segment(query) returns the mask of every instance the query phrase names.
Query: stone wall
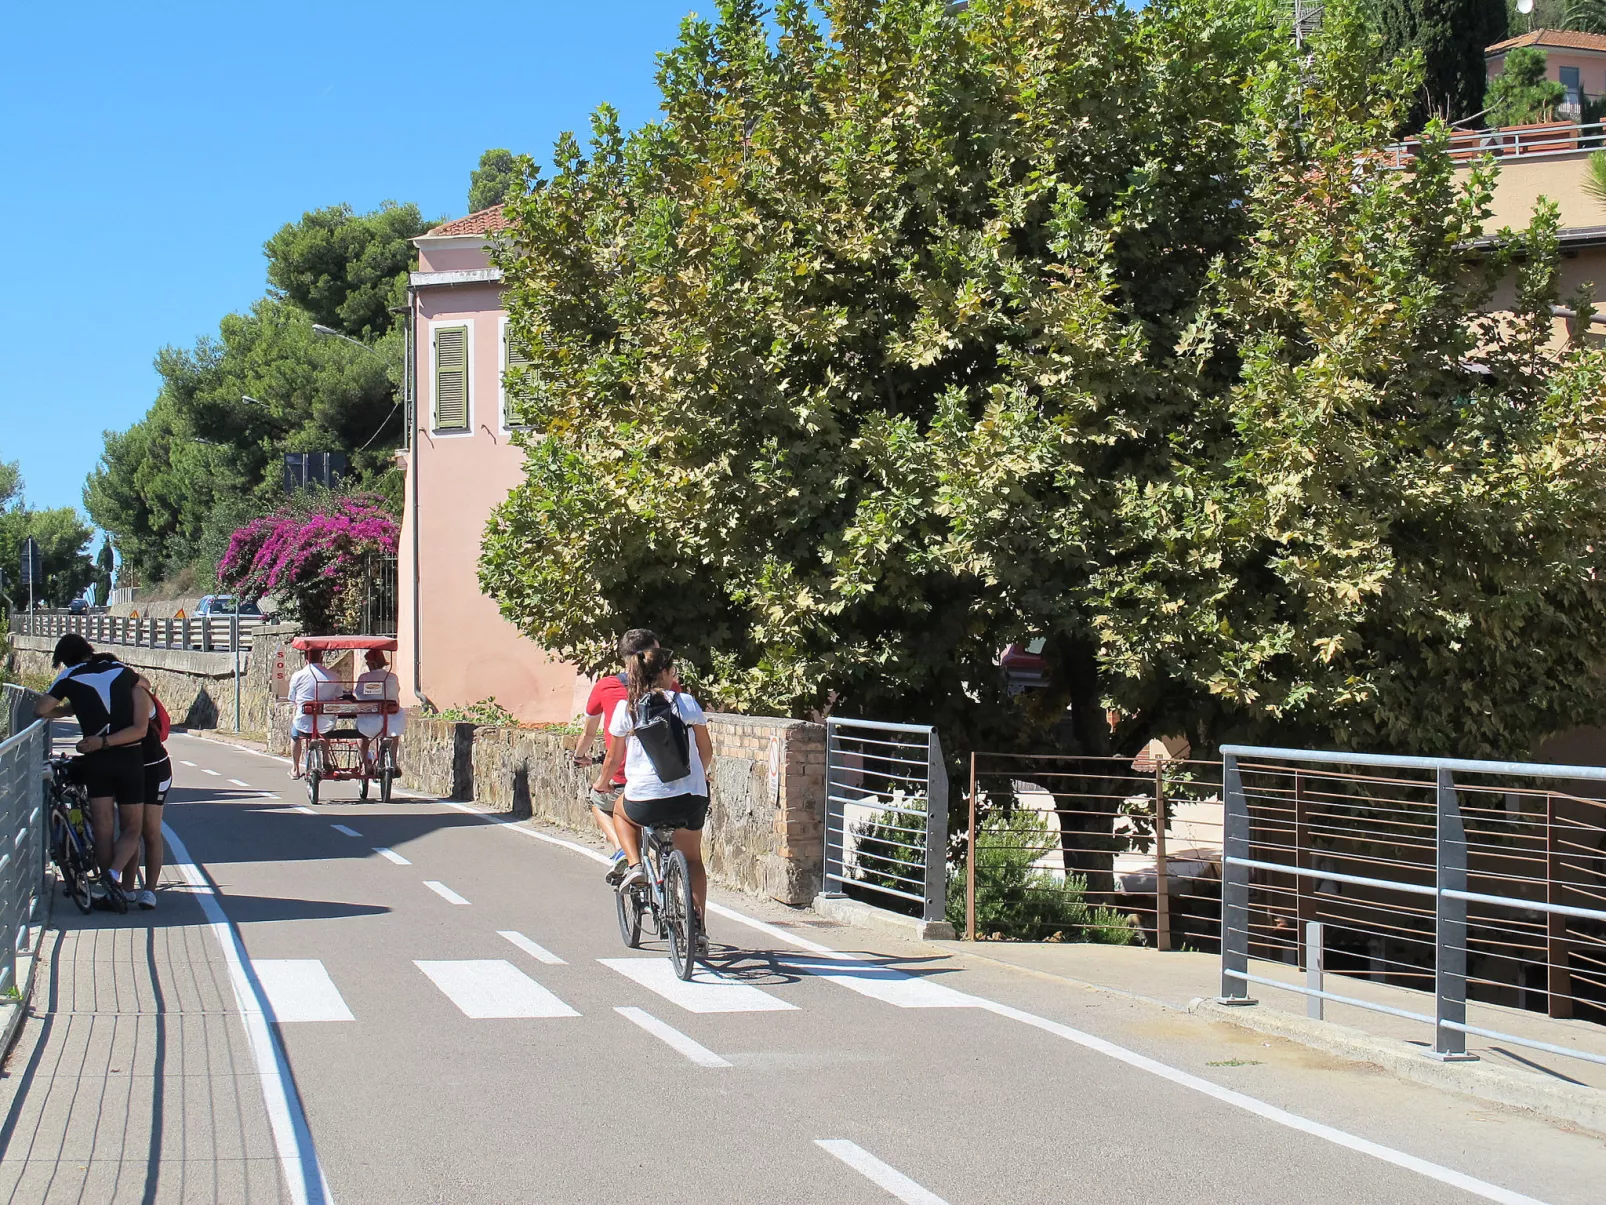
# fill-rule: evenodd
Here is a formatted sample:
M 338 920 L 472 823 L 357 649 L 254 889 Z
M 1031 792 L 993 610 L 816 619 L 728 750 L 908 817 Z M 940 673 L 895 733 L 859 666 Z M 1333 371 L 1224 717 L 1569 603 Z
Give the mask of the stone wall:
M 106 649 L 147 677 L 176 725 L 198 728 L 232 727 L 234 702 L 234 654 L 228 653 L 153 649 L 136 646 L 108 645 Z M 55 638 L 12 635 L 13 663 L 19 673 L 52 679 L 57 671 L 50 665 Z M 242 657 L 242 712 L 246 698 L 246 658 Z
M 823 865 L 825 750 L 823 727 L 799 721 L 715 714 L 708 716 L 716 756 L 711 783 L 711 810 L 705 838 L 709 874 L 717 881 L 760 892 L 789 904 L 806 904 L 818 893 Z M 590 829 L 592 824 L 586 793 L 595 771 L 574 768 L 566 739 L 552 732 L 486 727 L 473 732 L 473 782 L 477 804 L 520 817 L 531 816 L 571 828 Z

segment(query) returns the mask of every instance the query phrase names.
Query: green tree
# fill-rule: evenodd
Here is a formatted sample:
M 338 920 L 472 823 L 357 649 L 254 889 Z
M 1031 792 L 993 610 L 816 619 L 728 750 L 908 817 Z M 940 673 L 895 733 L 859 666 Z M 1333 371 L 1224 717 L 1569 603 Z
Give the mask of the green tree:
M 1136 11 L 1055 0 L 976 0 L 962 11 L 914 0 L 834 0 L 827 38 L 801 1 L 777 6 L 777 37 L 751 4 L 725 0 L 718 21 L 688 20 L 660 67 L 664 120 L 625 136 L 609 109 L 598 112 L 589 149 L 561 139 L 553 176 L 511 207 L 512 241 L 501 253 L 513 326 L 534 356 L 509 385 L 529 421 L 525 480 L 495 513 L 484 538 L 480 581 L 528 636 L 584 664 L 602 665 L 619 629 L 646 624 L 664 633 L 726 705 L 936 720 L 950 750 L 1043 737 L 1070 716 L 1069 748 L 1096 754 L 1184 731 L 1200 751 L 1232 737 L 1468 753 L 1527 751 L 1535 736 L 1606 715 L 1606 684 L 1592 669 L 1606 653 L 1599 351 L 1547 347 L 1558 281 L 1554 210 L 1474 263 L 1462 248 L 1485 232 L 1494 169 L 1459 185 L 1438 124 L 1408 169 L 1390 170 L 1384 150 L 1420 89 L 1406 64 L 1383 68 L 1357 11 L 1340 2 L 1303 51 L 1250 0 L 1168 0 Z M 1005 642 L 1043 637 L 1051 687 L 1010 701 L 995 660 Z M 1517 297 L 1509 322 L 1481 316 L 1502 281 Z
M 18 551 L 23 540 L 30 535 L 39 543 L 43 560 L 44 583 L 34 589 L 34 599 L 60 607 L 80 595 L 93 578 L 93 564 L 86 550 L 93 532 L 71 507 L 36 510 L 18 505 L 0 514 L 0 554 L 4 555 L 8 577 L 14 583 L 19 581 Z M 27 591 L 14 588 L 10 591 L 20 606 L 27 596 Z
M 268 280 L 277 294 L 305 310 L 316 321 L 362 340 L 377 338 L 395 325 L 390 309 L 405 303 L 406 274 L 414 263 L 415 251 L 410 241 L 430 228 L 416 205 L 387 202 L 376 211 L 357 215 L 348 204 L 331 206 L 305 213 L 298 222 L 286 224 L 264 245 L 268 262 Z
M 1501 73 L 1489 80 L 1484 103 L 1488 110 L 1487 119 L 1491 126 L 1520 125 L 1552 119 L 1556 109 L 1566 98 L 1566 89 L 1559 81 L 1547 79 L 1545 75 L 1547 57 L 1544 51 L 1530 46 L 1512 49 L 1505 57 Z
M 501 204 L 522 194 L 524 184 L 524 174 L 519 162 L 509 149 L 495 148 L 483 152 L 476 169 L 472 172 L 468 201 L 468 211 L 472 214 Z
M 103 606 L 107 604 L 114 581 L 115 567 L 115 556 L 112 542 L 109 537 L 103 537 L 100 549 L 95 560 L 95 574 L 94 583 L 96 591 L 95 603 Z
M 23 482 L 18 463 L 0 461 L 0 511 L 8 508 L 21 497 Z
M 1485 48 L 1507 37 L 1509 21 L 1505 0 L 1372 0 L 1371 20 L 1382 39 L 1383 54 L 1390 58 L 1420 51 L 1424 66 L 1421 89 L 1409 110 L 1408 121 L 1417 127 L 1432 115 L 1456 122 L 1471 117 L 1484 107 Z

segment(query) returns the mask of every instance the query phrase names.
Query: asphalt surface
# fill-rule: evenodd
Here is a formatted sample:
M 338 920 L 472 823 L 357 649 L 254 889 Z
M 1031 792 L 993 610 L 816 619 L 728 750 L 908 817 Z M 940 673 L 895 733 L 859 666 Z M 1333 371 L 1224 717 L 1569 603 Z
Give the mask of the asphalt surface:
M 34 1010 L 0 1085 L 0 1201 L 332 1200 L 347 1204 L 615 1201 L 860 1203 L 1145 1202 L 1228 1199 L 1238 1202 L 1600 1202 L 1606 1151 L 1601 1139 L 1158 1006 L 829 924 L 773 904 L 715 892 L 714 956 L 689 995 L 674 985 L 662 947 L 623 948 L 600 864 L 568 834 L 508 823 L 439 801 L 356 802 L 353 786 L 330 787 L 315 814 L 280 759 L 175 735 L 176 788 L 166 821 L 195 866 L 170 869 L 157 912 L 81 918 L 61 899 Z

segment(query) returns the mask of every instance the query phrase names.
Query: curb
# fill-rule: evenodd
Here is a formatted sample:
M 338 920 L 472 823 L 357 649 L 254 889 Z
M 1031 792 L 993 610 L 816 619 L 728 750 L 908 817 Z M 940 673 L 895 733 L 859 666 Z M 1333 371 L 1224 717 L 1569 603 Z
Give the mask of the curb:
M 47 889 L 42 883 L 42 892 L 45 897 L 45 905 L 29 961 L 25 987 L 20 992 L 19 999 L 4 1001 L 0 1006 L 3 1010 L 3 1018 L 0 1022 L 0 1064 L 8 1058 L 19 1037 L 31 1006 L 32 993 L 42 955 L 43 945 L 52 920 L 56 891 L 60 881 L 52 870 L 49 876 Z
M 947 921 L 927 921 L 890 912 L 850 898 L 820 894 L 813 899 L 811 907 L 816 914 L 847 925 L 920 941 L 935 940 L 954 940 L 953 927 Z
M 1475 1062 L 1446 1063 L 1429 1058 L 1418 1046 L 1386 1040 L 1351 1027 L 1251 1006 L 1224 1006 L 1207 999 L 1195 999 L 1188 1010 L 1196 1016 L 1302 1044 L 1339 1057 L 1372 1064 L 1400 1078 L 1428 1086 L 1535 1113 L 1549 1119 L 1568 1122 L 1601 1135 L 1606 1135 L 1606 1091 L 1582 1085 L 1516 1075 Z

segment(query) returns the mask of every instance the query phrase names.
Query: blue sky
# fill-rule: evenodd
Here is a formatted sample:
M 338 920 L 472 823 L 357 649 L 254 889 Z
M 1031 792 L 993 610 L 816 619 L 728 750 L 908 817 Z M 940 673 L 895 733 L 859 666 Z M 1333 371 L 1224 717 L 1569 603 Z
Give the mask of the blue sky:
M 561 129 L 584 130 L 592 108 L 609 100 L 632 126 L 655 115 L 654 54 L 673 43 L 679 22 L 696 0 L 482 1 L 468 6 L 410 3 L 105 3 L 8 5 L 5 68 L 0 73 L 0 220 L 8 280 L 0 295 L 0 319 L 13 338 L 10 370 L 0 376 L 0 460 L 19 460 L 35 506 L 79 505 L 83 480 L 98 459 L 102 431 L 136 422 L 156 395 L 153 355 L 165 344 L 188 345 L 266 290 L 261 244 L 280 226 L 312 208 L 344 201 L 363 211 L 387 199 L 418 202 L 427 216 L 463 214 L 470 171 L 484 148 L 502 145 L 544 160 Z

